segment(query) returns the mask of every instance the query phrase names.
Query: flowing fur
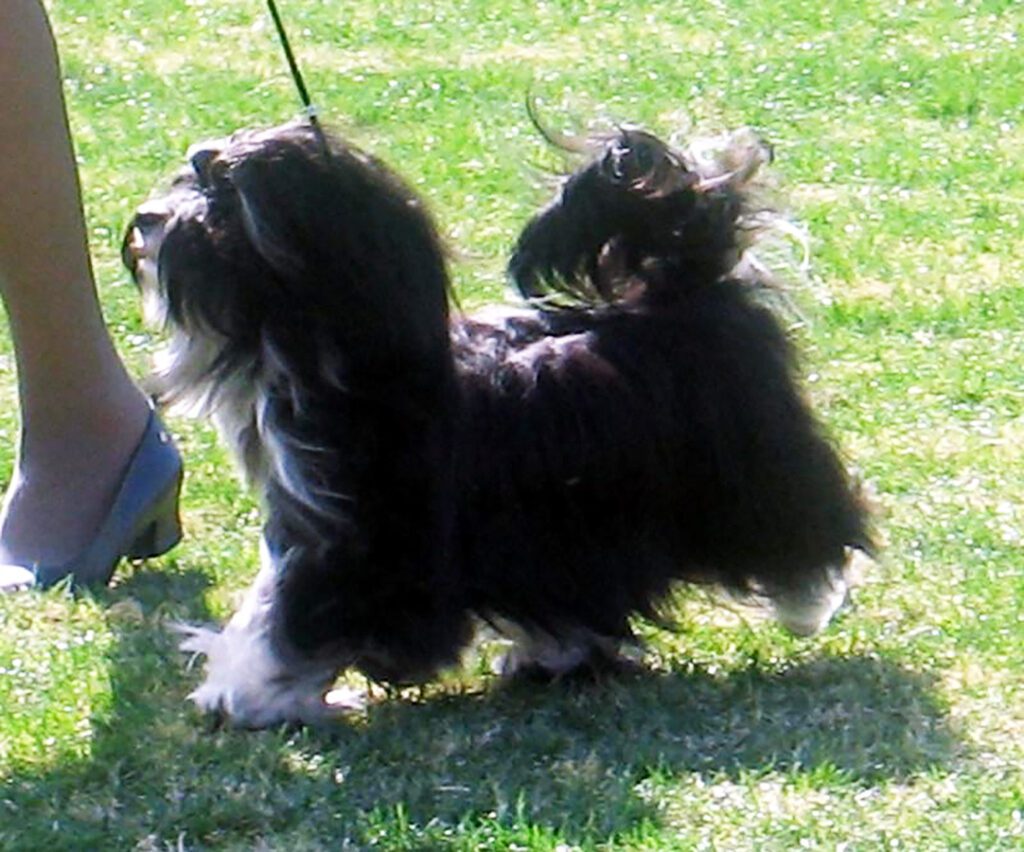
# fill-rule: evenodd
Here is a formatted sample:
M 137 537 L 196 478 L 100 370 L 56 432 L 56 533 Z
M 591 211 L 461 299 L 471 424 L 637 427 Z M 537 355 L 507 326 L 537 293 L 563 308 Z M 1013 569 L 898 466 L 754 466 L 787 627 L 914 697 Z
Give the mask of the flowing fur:
M 628 128 L 592 143 L 589 159 L 521 233 L 510 263 L 511 279 L 531 303 L 450 317 L 449 284 L 442 244 L 420 199 L 381 162 L 334 138 L 326 155 L 307 126 L 292 124 L 197 147 L 168 192 L 141 207 L 126 236 L 124 256 L 143 292 L 150 317 L 168 328 L 171 343 L 155 377 L 162 401 L 213 418 L 265 506 L 264 565 L 254 596 L 222 633 L 195 630 L 185 647 L 209 656 L 207 682 L 193 696 L 199 705 L 250 725 L 306 720 L 339 671 L 352 667 L 393 684 L 423 681 L 457 660 L 481 618 L 519 641 L 512 665 L 551 676 L 615 663 L 635 616 L 654 617 L 677 582 L 701 583 L 773 601 L 780 619 L 800 634 L 822 628 L 845 595 L 848 550 L 871 547 L 863 505 L 798 386 L 794 350 L 776 316 L 755 296 L 761 273 L 746 251 L 762 220 L 749 202 L 749 184 L 769 152 L 750 134 L 725 139 L 714 156 L 673 150 L 650 134 Z M 251 678 L 235 683 L 223 658 L 244 655 L 249 640 L 267 685 L 265 700 Z

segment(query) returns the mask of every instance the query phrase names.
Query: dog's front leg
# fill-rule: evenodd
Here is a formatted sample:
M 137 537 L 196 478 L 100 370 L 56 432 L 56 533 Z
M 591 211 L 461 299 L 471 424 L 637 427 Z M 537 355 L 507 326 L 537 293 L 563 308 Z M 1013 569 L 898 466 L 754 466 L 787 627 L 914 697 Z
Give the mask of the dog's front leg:
M 261 567 L 240 608 L 222 630 L 190 625 L 174 625 L 184 636 L 179 648 L 187 653 L 205 656 L 205 679 L 188 697 L 204 712 L 215 714 L 236 727 L 263 728 L 283 723 L 319 724 L 362 707 L 363 697 L 360 693 L 330 689 L 338 672 L 331 664 L 286 659 L 275 646 L 272 637 L 272 620 L 277 571 L 269 546 L 261 539 Z

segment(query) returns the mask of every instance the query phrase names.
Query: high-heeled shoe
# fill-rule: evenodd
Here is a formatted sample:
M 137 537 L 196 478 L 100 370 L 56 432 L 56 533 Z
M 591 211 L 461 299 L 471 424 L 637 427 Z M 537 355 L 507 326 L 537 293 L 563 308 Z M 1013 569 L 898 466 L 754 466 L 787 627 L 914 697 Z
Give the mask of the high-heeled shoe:
M 48 587 L 70 575 L 73 585 L 99 586 L 108 583 L 121 557 L 146 558 L 161 555 L 177 544 L 181 537 L 178 501 L 182 476 L 182 462 L 178 451 L 155 411 L 151 411 L 145 431 L 130 460 L 109 510 L 92 540 L 78 556 L 60 565 L 0 565 L 0 592 L 29 587 Z

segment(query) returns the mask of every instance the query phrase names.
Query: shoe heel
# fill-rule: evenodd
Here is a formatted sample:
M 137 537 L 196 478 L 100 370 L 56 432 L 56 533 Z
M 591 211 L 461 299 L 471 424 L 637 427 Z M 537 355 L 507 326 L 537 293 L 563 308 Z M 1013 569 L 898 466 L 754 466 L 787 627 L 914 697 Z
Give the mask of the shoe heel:
M 179 477 L 155 506 L 151 514 L 140 527 L 138 534 L 125 550 L 124 557 L 131 559 L 141 559 L 159 556 L 167 552 L 181 540 L 182 530 L 178 508 L 179 494 L 181 482 Z

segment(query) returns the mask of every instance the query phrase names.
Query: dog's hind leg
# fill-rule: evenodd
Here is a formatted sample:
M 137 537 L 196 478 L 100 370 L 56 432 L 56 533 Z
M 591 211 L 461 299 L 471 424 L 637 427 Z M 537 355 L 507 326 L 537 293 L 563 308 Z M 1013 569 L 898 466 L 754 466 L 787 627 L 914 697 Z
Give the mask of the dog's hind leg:
M 188 697 L 203 711 L 216 715 L 233 725 L 245 728 L 263 728 L 283 723 L 313 724 L 322 723 L 361 706 L 360 698 L 330 691 L 338 669 L 330 664 L 283 657 L 272 639 L 272 616 L 276 571 L 267 544 L 261 540 L 261 569 L 239 609 L 222 630 L 186 625 L 174 625 L 185 637 L 179 646 L 182 651 L 205 657 L 205 679 Z
M 830 566 L 822 574 L 819 581 L 798 589 L 769 593 L 770 605 L 777 620 L 791 632 L 799 636 L 810 636 L 819 632 L 827 626 L 835 615 L 849 601 L 849 568 L 855 552 L 851 551 L 842 567 Z
M 529 631 L 503 621 L 498 629 L 513 640 L 513 646 L 497 665 L 497 672 L 505 677 L 546 682 L 570 679 L 588 679 L 634 671 L 637 667 L 636 661 L 623 653 L 623 641 L 581 629 L 574 630 L 564 636 L 556 636 L 540 631 Z

